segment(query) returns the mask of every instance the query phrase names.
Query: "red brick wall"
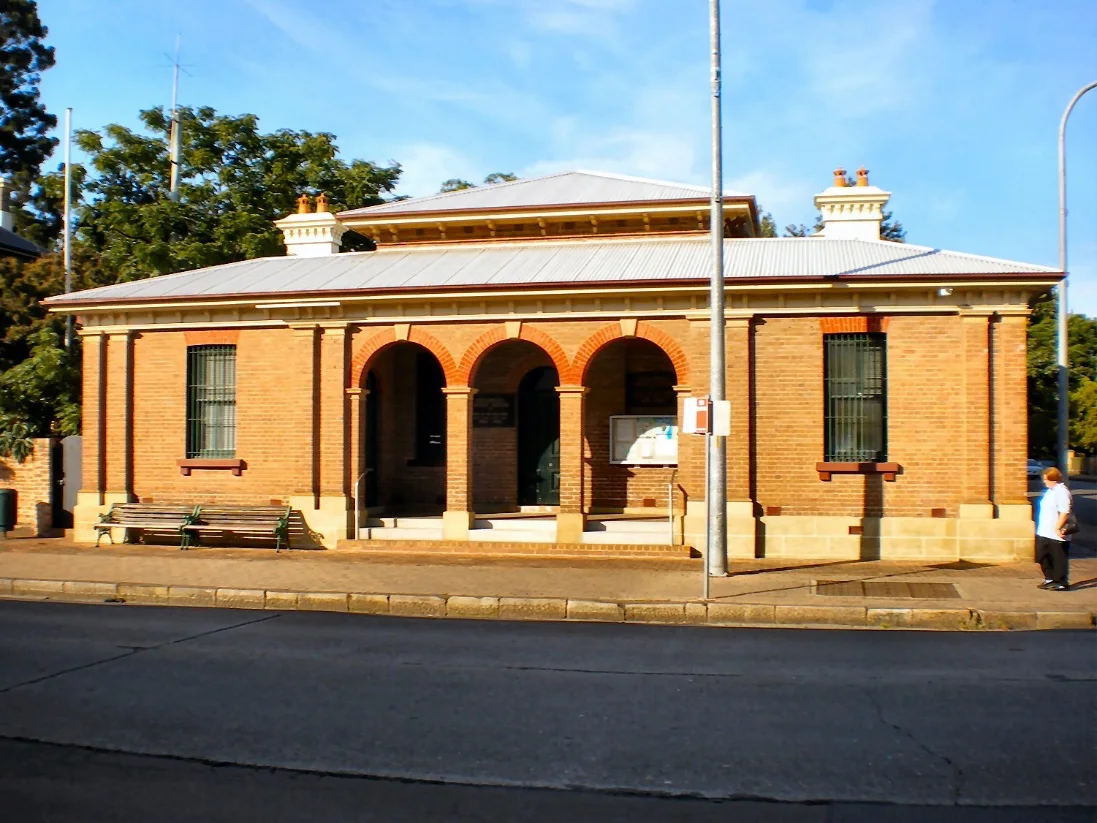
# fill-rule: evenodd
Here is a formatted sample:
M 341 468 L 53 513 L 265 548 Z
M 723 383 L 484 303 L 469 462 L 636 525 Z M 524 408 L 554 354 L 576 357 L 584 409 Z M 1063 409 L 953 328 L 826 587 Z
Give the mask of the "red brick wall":
M 38 438 L 33 440 L 33 453 L 21 464 L 10 458 L 0 458 L 0 488 L 14 488 L 17 494 L 16 526 L 19 530 L 30 529 L 35 536 L 50 534 L 52 519 L 51 494 L 50 455 L 50 438 Z

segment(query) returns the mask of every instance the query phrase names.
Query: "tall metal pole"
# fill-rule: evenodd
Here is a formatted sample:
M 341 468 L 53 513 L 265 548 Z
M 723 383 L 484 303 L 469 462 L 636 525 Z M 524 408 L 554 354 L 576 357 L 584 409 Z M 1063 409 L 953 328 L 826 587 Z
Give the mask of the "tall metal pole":
M 723 261 L 723 221 L 720 29 L 719 0 L 710 0 L 712 115 L 712 191 L 710 223 L 713 264 L 710 287 L 710 397 L 714 404 L 725 399 L 725 311 Z M 707 438 L 709 474 L 707 488 L 708 510 L 707 565 L 709 575 L 722 576 L 727 574 L 726 537 L 726 444 L 724 438 L 709 434 Z
M 1058 367 L 1058 466 L 1069 477 L 1068 455 L 1069 435 L 1068 311 L 1067 302 L 1067 255 L 1065 131 L 1068 118 L 1074 106 L 1085 93 L 1097 87 L 1097 80 L 1080 89 L 1071 100 L 1065 110 L 1061 120 L 1059 131 L 1059 209 L 1060 269 L 1063 274 L 1063 279 L 1057 288 L 1057 323 L 1058 327 L 1057 344 Z
M 177 36 L 174 66 L 171 119 L 171 124 L 169 136 L 169 160 L 170 166 L 169 189 L 169 197 L 173 202 L 179 199 L 178 185 L 179 186 L 181 155 L 181 125 L 178 113 L 178 104 L 179 58 L 180 38 Z
M 63 231 L 64 257 L 64 290 L 66 294 L 72 292 L 71 261 L 71 193 L 72 185 L 71 162 L 71 127 L 72 107 L 67 107 L 65 113 L 64 184 L 65 188 L 63 213 L 64 227 Z M 66 318 L 65 347 L 71 350 L 73 334 L 73 317 L 70 313 Z

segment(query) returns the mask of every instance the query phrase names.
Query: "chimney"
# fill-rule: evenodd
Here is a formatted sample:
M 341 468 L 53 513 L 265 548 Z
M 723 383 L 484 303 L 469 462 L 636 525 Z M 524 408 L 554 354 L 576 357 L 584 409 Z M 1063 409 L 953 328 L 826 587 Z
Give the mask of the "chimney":
M 869 184 L 868 171 L 863 167 L 857 171 L 856 185 L 848 186 L 845 177 L 845 169 L 839 168 L 834 173 L 834 185 L 814 197 L 814 201 L 822 216 L 823 228 L 815 235 L 836 239 L 879 240 L 883 208 L 890 198 L 890 193 Z
M 329 201 L 326 195 L 322 193 L 316 199 L 317 211 L 311 213 L 309 197 L 303 194 L 298 199 L 298 211 L 274 222 L 283 233 L 288 256 L 313 257 L 339 254 L 343 234 L 348 230 L 328 210 Z
M 10 231 L 14 230 L 14 216 L 11 210 L 11 198 L 12 186 L 10 181 L 0 176 L 0 227 Z

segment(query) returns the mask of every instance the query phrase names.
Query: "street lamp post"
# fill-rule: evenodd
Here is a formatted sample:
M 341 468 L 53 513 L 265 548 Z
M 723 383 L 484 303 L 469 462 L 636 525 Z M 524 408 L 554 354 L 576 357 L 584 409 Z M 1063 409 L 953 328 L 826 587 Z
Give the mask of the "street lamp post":
M 1057 289 L 1057 305 L 1058 413 L 1058 464 L 1065 476 L 1069 476 L 1068 453 L 1069 434 L 1068 429 L 1069 422 L 1068 339 L 1067 280 L 1067 255 L 1065 131 L 1069 115 L 1077 102 L 1085 93 L 1097 87 L 1097 80 L 1080 89 L 1070 101 L 1063 114 L 1059 130 L 1059 211 L 1060 269 L 1064 276 Z

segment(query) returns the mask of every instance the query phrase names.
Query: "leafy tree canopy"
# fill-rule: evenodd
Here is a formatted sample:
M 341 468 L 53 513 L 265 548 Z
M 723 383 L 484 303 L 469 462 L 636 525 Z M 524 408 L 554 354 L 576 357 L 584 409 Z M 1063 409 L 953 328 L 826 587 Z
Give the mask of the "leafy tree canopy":
M 0 116 L 0 174 L 17 174 L 36 170 L 53 149 L 58 140 L 48 137 L 49 130 L 56 126 L 57 118 L 48 113 L 40 102 L 38 86 L 41 73 L 55 65 L 54 49 L 43 44 L 48 29 L 41 24 L 35 0 L 5 0 L 0 5 Z
M 442 183 L 439 193 L 444 193 L 469 189 L 477 186 L 467 180 L 456 178 L 451 178 Z M 483 185 L 493 185 L 506 182 L 511 182 L 518 179 L 516 175 L 509 173 L 502 173 L 496 172 L 487 175 L 484 179 Z
M 333 211 L 382 203 L 382 194 L 391 192 L 401 172 L 398 163 L 381 166 L 363 160 L 341 161 L 333 134 L 283 129 L 270 133 L 261 133 L 256 115 L 222 116 L 210 107 L 181 108 L 182 164 L 178 201 L 170 199 L 168 146 L 170 115 L 161 106 L 141 112 L 143 134 L 114 123 L 99 131 L 79 131 L 76 142 L 89 158 L 87 197 L 79 213 L 79 238 L 102 256 L 102 267 L 114 272 L 119 281 L 284 253 L 283 239 L 272 221 L 294 211 L 298 195 L 328 193 Z

